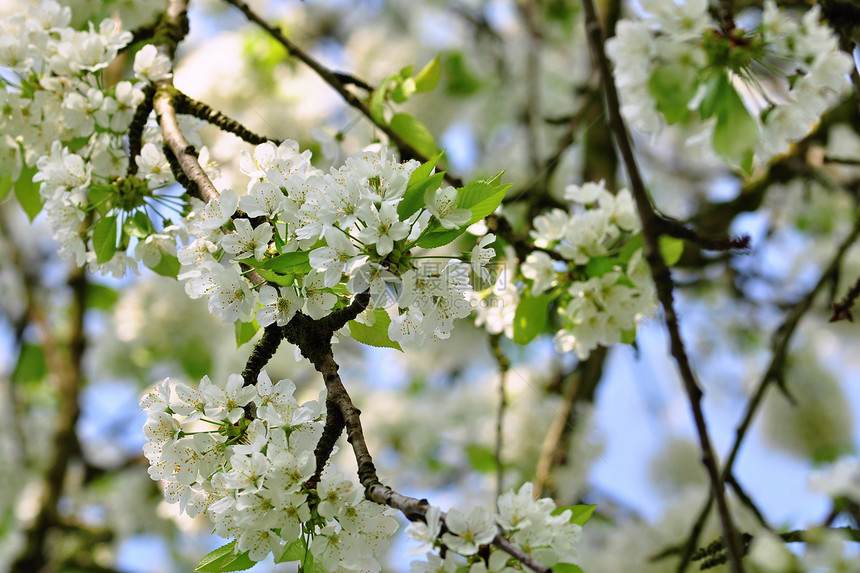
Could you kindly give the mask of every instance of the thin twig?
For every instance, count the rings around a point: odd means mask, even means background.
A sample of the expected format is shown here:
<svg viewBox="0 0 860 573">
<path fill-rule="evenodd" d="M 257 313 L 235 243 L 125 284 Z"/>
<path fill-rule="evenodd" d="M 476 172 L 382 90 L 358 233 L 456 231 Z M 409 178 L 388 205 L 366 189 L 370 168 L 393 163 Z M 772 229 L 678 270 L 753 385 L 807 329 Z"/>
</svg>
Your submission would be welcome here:
<svg viewBox="0 0 860 573">
<path fill-rule="evenodd" d="M 500 348 L 500 334 L 494 334 L 489 337 L 490 346 L 497 364 L 499 373 L 498 400 L 497 407 L 496 430 L 496 434 L 494 454 L 496 466 L 496 499 L 503 493 L 503 476 L 504 472 L 503 453 L 503 441 L 504 419 L 505 411 L 507 407 L 506 394 L 506 379 L 508 371 L 510 367 L 510 361 Z"/>
<path fill-rule="evenodd" d="M 747 404 L 743 418 L 736 430 L 735 438 L 721 473 L 722 479 L 726 480 L 732 472 L 735 461 L 749 429 L 770 384 L 782 380 L 784 366 L 790 341 L 801 319 L 810 308 L 816 296 L 832 277 L 850 247 L 857 239 L 860 228 L 860 216 L 858 216 L 852 229 L 837 249 L 834 256 L 816 284 L 801 300 L 797 302 L 787 314 L 785 320 L 775 332 L 772 339 L 772 356 L 771 361 L 760 382 Z M 685 549 L 678 571 L 684 570 L 697 544 L 712 504 L 712 498 L 709 497 L 699 514 L 685 545 Z"/>
<path fill-rule="evenodd" d="M 251 21 L 258 25 L 285 48 L 289 54 L 302 62 L 313 70 L 320 78 L 341 95 L 345 102 L 357 110 L 374 123 L 395 144 L 404 159 L 415 159 L 425 162 L 428 158 L 421 153 L 394 131 L 388 124 L 373 117 L 368 106 L 354 94 L 346 88 L 347 84 L 354 84 L 366 89 L 369 85 L 355 77 L 332 71 L 306 52 L 284 35 L 280 28 L 270 24 L 257 14 L 242 0 L 224 0 L 228 3 L 236 7 Z M 456 187 L 463 187 L 463 181 L 446 172 L 445 178 L 450 184 Z M 346 82 L 345 77 L 350 78 Z"/>
<path fill-rule="evenodd" d="M 678 320 L 674 307 L 673 292 L 674 287 L 669 269 L 659 249 L 659 231 L 656 214 L 639 171 L 625 123 L 621 116 L 618 96 L 604 49 L 601 26 L 592 0 L 583 0 L 586 29 L 590 49 L 598 67 L 606 101 L 610 127 L 625 165 L 642 224 L 645 256 L 649 264 L 659 300 L 663 308 L 665 321 L 671 342 L 671 353 L 677 363 L 688 399 L 699 439 L 702 455 L 702 461 L 707 470 L 718 509 L 722 529 L 727 542 L 731 572 L 736 573 L 743 572 L 742 554 L 726 498 L 724 484 L 719 475 L 716 460 L 701 405 L 703 395 L 691 367 L 680 331 Z"/>
</svg>

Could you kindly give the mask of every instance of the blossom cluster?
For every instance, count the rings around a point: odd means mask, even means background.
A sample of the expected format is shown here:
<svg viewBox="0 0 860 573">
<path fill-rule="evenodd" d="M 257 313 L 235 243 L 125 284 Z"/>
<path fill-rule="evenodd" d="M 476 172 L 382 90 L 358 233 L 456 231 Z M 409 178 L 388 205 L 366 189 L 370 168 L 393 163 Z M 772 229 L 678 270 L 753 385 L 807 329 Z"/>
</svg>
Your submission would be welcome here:
<svg viewBox="0 0 860 573">
<path fill-rule="evenodd" d="M 657 134 L 666 123 L 685 122 L 712 133 L 715 152 L 735 163 L 751 162 L 753 153 L 762 161 L 785 151 L 790 143 L 803 138 L 817 122 L 822 113 L 834 104 L 848 86 L 847 77 L 853 66 L 852 57 L 838 50 L 838 39 L 831 29 L 820 21 L 820 7 L 816 5 L 803 15 L 799 22 L 784 12 L 771 0 L 766 1 L 759 25 L 754 29 L 722 30 L 709 13 L 707 1 L 648 0 L 641 3 L 644 13 L 640 19 L 619 21 L 617 35 L 607 42 L 607 52 L 615 66 L 614 75 L 622 100 L 622 113 L 631 124 L 645 133 Z M 715 119 L 703 125 L 695 123 L 694 113 L 702 120 Z M 748 108 L 761 112 L 749 116 Z"/>
<path fill-rule="evenodd" d="M 427 553 L 427 560 L 412 562 L 412 573 L 451 572 L 460 570 L 463 561 L 454 555 L 466 558 L 469 573 L 484 573 L 488 572 L 509 573 L 521 570 L 523 566 L 508 554 L 494 546 L 490 547 L 489 555 L 477 556 L 480 546 L 490 544 L 499 532 L 499 527 L 506 538 L 539 562 L 548 564 L 571 563 L 578 559 L 577 546 L 581 536 L 581 526 L 573 521 L 572 509 L 557 510 L 555 503 L 550 498 L 534 499 L 532 483 L 527 482 L 517 491 L 504 492 L 498 499 L 498 513 L 492 514 L 479 505 L 466 514 L 453 507 L 444 518 L 445 532 L 442 533 L 441 511 L 436 507 L 427 511 L 426 522 L 416 522 L 407 527 L 406 534 L 421 544 L 410 553 Z M 435 553 L 435 548 L 443 544 L 447 549 L 444 559 Z"/>
<path fill-rule="evenodd" d="M 260 373 L 256 386 L 244 386 L 242 377 L 236 373 L 214 383 L 204 376 L 197 388 L 179 383 L 172 387 L 167 379 L 143 397 L 140 405 L 149 415 L 143 430 L 148 441 L 143 450 L 150 463 L 149 475 L 163 484 L 165 499 L 192 517 L 203 513 L 213 522 L 216 535 L 235 539 L 235 553 L 247 552 L 251 560 L 260 561 L 273 552 L 277 560 L 293 560 L 287 551 L 301 543 L 327 570 L 380 571 L 375 556 L 383 553 L 398 524 L 384 507 L 365 500 L 361 489 L 339 474 L 326 472 L 312 489 L 305 483 L 315 474 L 314 448 L 322 431 L 324 397 L 300 405 L 294 397 L 295 385 L 287 379 L 273 383 L 265 372 Z"/>
<path fill-rule="evenodd" d="M 349 297 L 369 290 L 372 302 L 363 319 L 371 327 L 379 315 L 374 309 L 386 309 L 391 315 L 385 332 L 393 342 L 415 346 L 428 339 L 447 338 L 455 320 L 467 316 L 471 310 L 464 294 L 470 290 L 470 273 L 482 274 L 495 251 L 486 245 L 495 238 L 487 234 L 469 255 L 470 264 L 451 256 L 443 263 L 413 257 L 413 250 L 429 244 L 424 240 L 444 236 L 446 241 L 453 240 L 473 218 L 471 209 L 459 207 L 459 191 L 448 186 L 426 185 L 432 173 L 414 179 L 419 162 L 395 160 L 384 148 L 348 158 L 343 166 L 324 172 L 312 166 L 310 151 L 301 152 L 296 142 L 288 140 L 278 145 L 268 142 L 242 154 L 239 168 L 251 178 L 246 195 L 239 196 L 230 188 L 191 213 L 188 228 L 193 240 L 178 252 L 187 293 L 192 297 L 207 297 L 210 311 L 226 322 L 256 318 L 259 325 L 285 325 L 298 310 L 317 320 L 347 302 Z M 269 284 L 252 284 L 243 268 L 256 270 Z"/>
<path fill-rule="evenodd" d="M 11 72 L 0 88 L 0 170 L 11 174 L 19 200 L 31 217 L 43 209 L 59 244 L 61 257 L 121 276 L 128 269 L 136 270 L 137 263 L 125 253 L 132 235 L 145 242 L 156 233 L 149 219 L 159 213 L 159 207 L 182 211 L 174 197 L 158 197 L 153 191 L 174 180 L 162 151 L 160 131 L 154 128 L 144 130 L 141 154 L 136 157 L 137 175 L 129 176 L 125 137 L 138 106 L 144 101 L 146 84 L 169 76 L 170 61 L 149 44 L 134 56 L 135 79 L 106 86 L 103 72 L 132 39 L 132 33 L 121 29 L 116 20 L 108 19 L 81 32 L 69 27 L 72 11 L 52 0 L 43 0 L 25 13 L 16 13 L 0 20 L 0 66 Z M 164 249 L 173 232 L 168 228 L 160 238 Z M 38 193 L 26 185 L 29 179 L 41 183 Z M 146 247 L 135 249 L 136 259 L 142 260 Z"/>
<path fill-rule="evenodd" d="M 584 360 L 597 345 L 611 346 L 623 340 L 641 319 L 652 314 L 655 308 L 653 284 L 643 254 L 639 221 L 630 191 L 624 188 L 614 195 L 605 189 L 603 182 L 567 186 L 565 198 L 573 203 L 571 210 L 554 209 L 535 218 L 531 235 L 537 247 L 520 267 L 529 291 L 524 296 L 547 296 L 555 301 L 562 324 L 555 336 L 556 347 L 562 351 L 574 351 Z"/>
</svg>

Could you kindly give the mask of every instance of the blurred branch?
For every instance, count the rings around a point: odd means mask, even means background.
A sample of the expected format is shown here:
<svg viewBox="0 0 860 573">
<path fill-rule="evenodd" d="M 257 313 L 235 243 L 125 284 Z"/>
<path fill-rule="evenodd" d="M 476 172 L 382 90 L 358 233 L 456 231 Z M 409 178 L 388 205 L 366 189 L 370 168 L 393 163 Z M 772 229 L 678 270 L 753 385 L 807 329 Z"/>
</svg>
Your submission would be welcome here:
<svg viewBox="0 0 860 573">
<path fill-rule="evenodd" d="M 70 331 L 67 348 L 61 348 L 53 336 L 51 322 L 39 306 L 33 306 L 33 318 L 41 327 L 43 351 L 51 373 L 55 376 L 57 383 L 57 402 L 56 425 L 50 462 L 45 477 L 45 487 L 34 522 L 24 532 L 24 549 L 11 566 L 10 573 L 32 573 L 40 571 L 48 562 L 46 543 L 49 531 L 57 522 L 57 505 L 61 496 L 71 455 L 77 439 L 75 433 L 80 411 L 78 396 L 83 381 L 82 360 L 85 348 L 84 318 L 87 292 L 86 270 L 76 266 L 69 274 L 68 285 L 73 292 L 70 313 Z"/>
<path fill-rule="evenodd" d="M 587 360 L 579 363 L 575 371 L 569 375 L 558 374 L 563 384 L 562 402 L 543 440 L 535 472 L 534 485 L 534 495 L 539 498 L 547 495 L 554 497 L 555 484 L 552 475 L 552 469 L 572 460 L 566 460 L 569 447 L 568 440 L 576 428 L 576 404 L 580 402 L 593 402 L 595 389 L 603 375 L 603 367 L 608 349 L 599 345 L 591 354 Z"/>
<path fill-rule="evenodd" d="M 691 367 L 680 331 L 678 319 L 674 308 L 673 291 L 674 287 L 669 269 L 660 251 L 659 244 L 660 231 L 657 216 L 639 171 L 625 123 L 621 117 L 618 96 L 604 48 L 601 26 L 592 0 L 583 0 L 586 32 L 590 49 L 598 67 L 606 101 L 610 127 L 626 168 L 634 197 L 642 224 L 645 256 L 649 264 L 659 300 L 664 310 L 664 317 L 671 341 L 671 353 L 678 366 L 694 419 L 702 454 L 702 461 L 708 472 L 712 491 L 717 503 L 723 533 L 726 538 L 731 572 L 738 573 L 744 572 L 741 550 L 726 498 L 724 484 L 719 475 L 716 460 L 701 405 L 703 395 Z"/>
<path fill-rule="evenodd" d="M 510 360 L 504 354 L 500 346 L 500 342 L 501 334 L 492 334 L 489 338 L 490 346 L 498 368 L 499 374 L 498 399 L 496 425 L 496 435 L 494 453 L 496 468 L 496 499 L 503 493 L 503 476 L 504 472 L 502 448 L 503 444 L 504 415 L 507 407 L 506 394 L 506 379 L 510 366 Z"/>
<path fill-rule="evenodd" d="M 732 474 L 735 461 L 757 411 L 771 382 L 783 383 L 784 369 L 790 341 L 801 319 L 810 308 L 816 296 L 832 277 L 841 264 L 843 258 L 860 233 L 860 216 L 857 216 L 852 229 L 837 249 L 835 254 L 814 287 L 788 312 L 783 322 L 774 333 L 771 341 L 772 351 L 771 362 L 753 394 L 747 404 L 743 418 L 737 428 L 734 441 L 721 473 L 721 477 L 724 481 Z M 683 571 L 690 559 L 696 546 L 711 508 L 713 498 L 709 497 L 692 528 L 685 546 L 679 571 Z"/>
</svg>

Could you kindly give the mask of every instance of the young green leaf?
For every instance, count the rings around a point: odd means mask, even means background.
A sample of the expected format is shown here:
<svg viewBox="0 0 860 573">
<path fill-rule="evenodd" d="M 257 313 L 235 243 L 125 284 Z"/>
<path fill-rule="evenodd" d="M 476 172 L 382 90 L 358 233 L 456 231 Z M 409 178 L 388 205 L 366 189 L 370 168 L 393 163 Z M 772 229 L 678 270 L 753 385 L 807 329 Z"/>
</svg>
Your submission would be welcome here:
<svg viewBox="0 0 860 573">
<path fill-rule="evenodd" d="M 415 79 L 408 77 L 397 82 L 397 83 L 391 95 L 392 99 L 395 103 L 403 103 L 409 99 L 416 91 Z"/>
<path fill-rule="evenodd" d="M 585 267 L 585 271 L 589 278 L 596 277 L 601 277 L 615 270 L 618 265 L 618 262 L 614 257 L 602 256 L 600 257 L 591 257 Z"/>
<path fill-rule="evenodd" d="M 118 300 L 119 294 L 117 291 L 107 286 L 97 283 L 90 283 L 87 287 L 85 304 L 87 308 L 103 310 L 110 310 Z"/>
<path fill-rule="evenodd" d="M 311 267 L 309 260 L 309 252 L 305 251 L 295 251 L 297 252 L 285 253 L 267 260 L 262 264 L 262 268 L 274 271 L 280 274 L 305 274 L 311 271 Z"/>
<path fill-rule="evenodd" d="M 12 174 L 7 172 L 6 176 L 0 177 L 0 202 L 8 195 L 12 188 L 13 183 L 12 180 Z"/>
<path fill-rule="evenodd" d="M 695 70 L 691 67 L 680 63 L 670 63 L 657 68 L 653 71 L 649 81 L 649 89 L 655 100 L 657 108 L 664 116 L 669 124 L 677 123 L 686 117 L 689 113 L 687 106 L 695 94 L 698 84 L 696 80 Z"/>
<path fill-rule="evenodd" d="M 375 320 L 374 324 L 370 326 L 358 322 L 354 320 L 349 322 L 350 336 L 357 341 L 371 346 L 380 347 L 388 347 L 403 351 L 398 343 L 390 340 L 388 333 L 388 328 L 391 320 L 387 312 L 382 308 L 378 308 L 374 310 Z"/>
<path fill-rule="evenodd" d="M 93 247 L 97 257 L 96 262 L 100 264 L 107 262 L 113 257 L 116 251 L 117 231 L 117 218 L 114 216 L 102 216 L 95 224 L 93 230 Z"/>
<path fill-rule="evenodd" d="M 495 452 L 490 448 L 484 445 L 478 444 L 470 444 L 466 446 L 466 454 L 471 466 L 477 471 L 484 473 L 490 473 L 496 471 L 497 462 Z"/>
<path fill-rule="evenodd" d="M 41 345 L 29 343 L 23 343 L 20 348 L 16 364 L 10 378 L 13 383 L 18 384 L 24 384 L 41 381 L 47 373 L 47 368 L 43 349 Z"/>
<path fill-rule="evenodd" d="M 725 76 L 721 74 L 721 79 L 716 87 L 719 98 L 716 109 L 717 120 L 714 129 L 712 141 L 716 153 L 728 161 L 741 166 L 747 172 L 751 171 L 754 148 L 758 141 L 759 135 L 758 127 L 746 108 L 740 96 Z"/>
<path fill-rule="evenodd" d="M 14 192 L 19 204 L 32 222 L 42 209 L 42 203 L 40 193 L 40 183 L 31 180 L 37 171 L 37 167 L 24 167 L 14 185 Z"/>
<path fill-rule="evenodd" d="M 548 323 L 548 307 L 553 297 L 549 294 L 534 296 L 527 290 L 523 294 L 517 306 L 513 321 L 513 339 L 516 344 L 525 345 L 532 341 L 535 337 L 545 331 Z"/>
<path fill-rule="evenodd" d="M 304 539 L 299 538 L 287 544 L 281 556 L 275 559 L 276 564 L 277 563 L 296 561 L 304 559 L 308 551 Z"/>
<path fill-rule="evenodd" d="M 254 320 L 251 322 L 236 321 L 234 326 L 236 343 L 238 348 L 252 339 L 261 326 Z"/>
<path fill-rule="evenodd" d="M 408 114 L 404 113 L 397 113 L 392 118 L 389 124 L 392 130 L 404 140 L 414 147 L 418 152 L 427 157 L 435 156 L 439 152 L 432 134 L 426 126 L 415 118 Z"/>
<path fill-rule="evenodd" d="M 582 569 L 578 566 L 574 564 L 568 563 L 557 563 L 551 568 L 554 573 L 584 573 Z"/>
<path fill-rule="evenodd" d="M 582 526 L 588 522 L 593 514 L 597 505 L 593 504 L 589 505 L 585 504 L 578 505 L 559 507 L 552 512 L 553 515 L 559 515 L 567 510 L 571 511 L 570 523 Z"/>
<path fill-rule="evenodd" d="M 176 278 L 179 273 L 181 266 L 176 256 L 162 252 L 160 260 L 155 266 L 151 267 L 152 271 L 159 275 L 172 278 Z"/>
<path fill-rule="evenodd" d="M 439 188 L 444 179 L 445 172 L 440 172 L 414 182 L 410 178 L 410 183 L 405 192 L 402 200 L 397 207 L 398 214 L 403 221 L 424 206 L 425 202 L 424 198 L 427 191 L 434 191 Z"/>
<path fill-rule="evenodd" d="M 432 91 L 438 84 L 441 75 L 442 67 L 439 55 L 429 62 L 418 74 L 415 78 L 415 87 L 417 92 L 425 92 Z"/>
<path fill-rule="evenodd" d="M 236 554 L 235 551 L 236 540 L 215 550 L 203 557 L 194 570 L 195 572 L 218 573 L 223 573 L 248 569 L 254 566 L 256 563 L 250 559 L 247 552 Z"/>
<path fill-rule="evenodd" d="M 683 253 L 684 247 L 684 240 L 668 236 L 661 236 L 659 240 L 659 245 L 660 251 L 665 261 L 668 266 L 674 266 L 680 259 Z"/>
</svg>

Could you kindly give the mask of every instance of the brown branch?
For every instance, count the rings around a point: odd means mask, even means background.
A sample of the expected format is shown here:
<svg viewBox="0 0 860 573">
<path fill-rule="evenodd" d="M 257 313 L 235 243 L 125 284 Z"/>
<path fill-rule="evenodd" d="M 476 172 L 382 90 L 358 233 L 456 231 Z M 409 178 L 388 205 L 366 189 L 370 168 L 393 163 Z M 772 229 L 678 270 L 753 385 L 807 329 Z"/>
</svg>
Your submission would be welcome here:
<svg viewBox="0 0 860 573">
<path fill-rule="evenodd" d="M 846 319 L 850 322 L 853 322 L 853 316 L 851 310 L 860 294 L 860 277 L 841 300 L 832 304 L 832 314 L 828 322 L 835 322 Z"/>
<path fill-rule="evenodd" d="M 717 464 L 701 405 L 703 395 L 690 364 L 680 330 L 677 316 L 674 307 L 673 283 L 669 269 L 660 251 L 658 217 L 652 205 L 637 165 L 626 126 L 621 116 L 618 96 L 604 49 L 601 26 L 592 0 L 582 0 L 589 46 L 599 70 L 607 107 L 610 127 L 626 168 L 639 215 L 642 223 L 645 256 L 649 264 L 659 300 L 664 310 L 664 317 L 671 342 L 671 353 L 677 363 L 695 423 L 702 454 L 702 463 L 706 467 L 717 506 L 723 533 L 727 541 L 731 572 L 738 573 L 744 571 L 740 546 L 732 520 L 725 493 L 725 486 L 718 473 Z"/>
<path fill-rule="evenodd" d="M 275 140 L 256 134 L 236 120 L 230 118 L 221 112 L 200 101 L 195 100 L 181 92 L 177 92 L 174 100 L 176 113 L 191 115 L 214 125 L 226 132 L 233 134 L 251 144 L 259 144 Z"/>
</svg>

